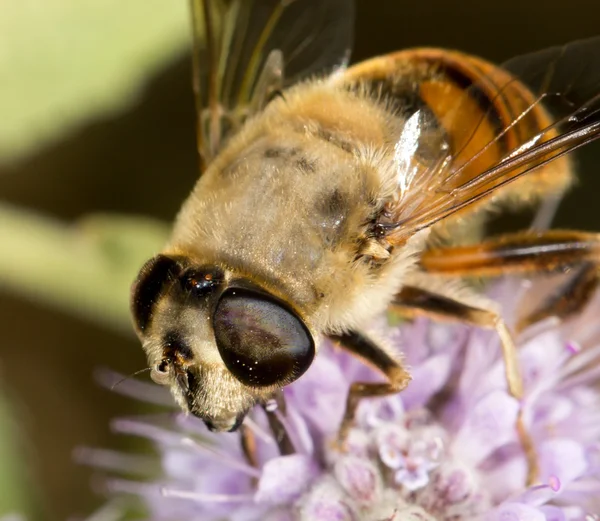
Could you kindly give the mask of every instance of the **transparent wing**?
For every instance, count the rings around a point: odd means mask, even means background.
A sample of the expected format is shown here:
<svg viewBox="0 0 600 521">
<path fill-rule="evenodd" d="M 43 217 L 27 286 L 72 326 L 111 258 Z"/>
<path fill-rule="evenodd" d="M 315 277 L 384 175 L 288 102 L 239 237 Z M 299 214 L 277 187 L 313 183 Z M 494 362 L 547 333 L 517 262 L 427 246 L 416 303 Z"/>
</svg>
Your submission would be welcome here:
<svg viewBox="0 0 600 521">
<path fill-rule="evenodd" d="M 544 165 L 600 137 L 600 36 L 524 56 L 509 61 L 501 67 L 511 75 L 502 76 L 485 74 L 444 114 L 446 124 L 453 128 L 454 145 L 451 152 L 447 139 L 444 147 L 438 149 L 432 161 L 413 176 L 407 176 L 405 166 L 398 164 L 401 178 L 409 179 L 409 185 L 401 188 L 393 209 L 387 212 L 386 220 L 379 223 L 377 233 L 396 243 L 403 241 L 419 230 L 427 227 L 492 194 L 500 188 Z M 480 107 L 487 101 L 493 111 L 504 111 L 502 127 L 491 129 L 489 111 L 473 119 L 469 114 L 480 114 L 471 106 L 479 93 L 482 98 Z M 531 91 L 517 99 L 508 92 L 519 85 L 517 79 Z M 415 140 L 420 143 L 428 125 L 422 124 L 416 127 Z M 550 111 L 552 119 L 535 110 L 541 103 Z M 402 135 L 396 148 L 404 141 Z"/>
<path fill-rule="evenodd" d="M 248 116 L 263 108 L 270 98 L 285 86 L 313 74 L 328 72 L 345 65 L 348 59 L 353 35 L 354 9 L 352 0 L 191 0 L 193 36 L 193 78 L 198 124 L 198 150 L 204 164 L 209 164 L 230 134 L 235 131 Z"/>
</svg>

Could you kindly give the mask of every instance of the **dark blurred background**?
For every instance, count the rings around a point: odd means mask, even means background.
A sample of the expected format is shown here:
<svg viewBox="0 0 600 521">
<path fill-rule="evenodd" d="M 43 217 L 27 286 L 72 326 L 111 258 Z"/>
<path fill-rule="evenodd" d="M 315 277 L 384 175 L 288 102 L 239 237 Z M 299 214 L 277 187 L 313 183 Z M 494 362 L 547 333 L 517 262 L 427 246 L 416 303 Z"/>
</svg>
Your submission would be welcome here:
<svg viewBox="0 0 600 521">
<path fill-rule="evenodd" d="M 91 470 L 72 463 L 72 450 L 79 445 L 115 447 L 121 442 L 109 433 L 109 419 L 136 411 L 136 404 L 98 386 L 91 376 L 95 368 L 103 365 L 127 374 L 145 366 L 145 359 L 134 335 L 115 334 L 99 326 L 5 292 L 0 295 L 0 363 L 2 384 L 18 419 L 25 448 L 23 462 L 39 500 L 41 518 L 53 520 L 91 512 L 103 500 L 90 491 Z M 183 57 L 149 80 L 141 98 L 121 114 L 95 119 L 62 140 L 8 166 L 0 167 L 0 198 L 70 222 L 90 212 L 113 212 L 148 215 L 170 221 L 197 176 L 189 55 Z M 506 0 L 502 2 L 433 0 L 414 2 L 395 0 L 359 0 L 354 61 L 411 46 L 442 46 L 468 51 L 498 62 L 525 52 L 598 34 L 600 4 L 592 0 Z M 563 226 L 600 229 L 600 216 L 596 195 L 600 188 L 599 155 L 593 151 L 586 153 L 581 165 L 582 186 L 572 192 L 561 208 L 558 221 Z"/>
</svg>

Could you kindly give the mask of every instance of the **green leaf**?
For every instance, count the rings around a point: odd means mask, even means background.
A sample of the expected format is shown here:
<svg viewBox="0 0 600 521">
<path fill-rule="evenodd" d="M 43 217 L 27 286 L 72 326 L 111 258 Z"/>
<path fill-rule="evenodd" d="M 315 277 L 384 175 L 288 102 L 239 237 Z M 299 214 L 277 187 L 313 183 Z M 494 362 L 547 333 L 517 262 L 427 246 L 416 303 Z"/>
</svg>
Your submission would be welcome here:
<svg viewBox="0 0 600 521">
<path fill-rule="evenodd" d="M 39 509 L 38 500 L 38 491 L 33 489 L 30 478 L 27 465 L 27 458 L 23 457 L 24 448 L 19 432 L 18 426 L 13 415 L 13 411 L 4 395 L 0 395 L 0 463 L 0 491 L 0 517 L 11 514 L 27 517 L 33 516 L 35 510 Z"/>
<path fill-rule="evenodd" d="M 148 77 L 156 73 L 160 67 L 183 52 L 189 44 L 189 23 L 188 2 L 184 0 L 9 0 L 2 2 L 0 21 L 0 146 L 0 160 L 15 159 L 34 148 L 54 140 L 93 116 L 121 110 L 136 98 Z"/>
<path fill-rule="evenodd" d="M 122 331 L 132 331 L 129 315 L 129 289 L 142 264 L 161 249 L 168 237 L 169 225 L 147 218 L 110 215 L 90 216 L 74 227 L 33 213 L 9 206 L 0 206 L 0 242 L 3 246 L 0 256 L 0 286 L 33 300 L 57 307 L 105 326 Z"/>
</svg>

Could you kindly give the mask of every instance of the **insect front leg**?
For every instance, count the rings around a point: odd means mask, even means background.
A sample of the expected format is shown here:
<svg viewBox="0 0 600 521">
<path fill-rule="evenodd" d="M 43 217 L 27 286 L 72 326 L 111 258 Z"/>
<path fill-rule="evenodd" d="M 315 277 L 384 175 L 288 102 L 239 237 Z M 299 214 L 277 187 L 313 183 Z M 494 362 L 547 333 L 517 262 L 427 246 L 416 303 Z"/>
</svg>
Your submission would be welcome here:
<svg viewBox="0 0 600 521">
<path fill-rule="evenodd" d="M 240 432 L 241 444 L 242 451 L 247 462 L 251 466 L 257 468 L 258 466 L 258 460 L 256 443 L 256 439 L 253 432 L 246 425 L 242 424 L 240 428 Z"/>
<path fill-rule="evenodd" d="M 353 423 L 356 411 L 361 399 L 369 397 L 379 397 L 397 393 L 406 388 L 411 379 L 409 372 L 403 367 L 402 363 L 374 341 L 360 332 L 353 331 L 342 335 L 331 335 L 331 339 L 353 354 L 361 358 L 379 370 L 388 378 L 388 382 L 383 383 L 361 382 L 356 382 L 351 385 L 347 398 L 345 411 L 339 431 L 338 438 L 338 443 L 343 447 Z"/>
<path fill-rule="evenodd" d="M 281 455 L 289 455 L 296 452 L 294 445 L 291 440 L 284 424 L 280 417 L 285 415 L 286 406 L 285 403 L 285 398 L 282 392 L 278 391 L 268 403 L 261 405 L 267 417 L 268 422 L 274 438 L 278 446 Z"/>
<path fill-rule="evenodd" d="M 497 311 L 469 304 L 451 296 L 447 296 L 412 286 L 405 286 L 398 294 L 391 308 L 406 317 L 425 316 L 434 320 L 456 322 L 495 330 L 499 336 L 505 365 L 505 374 L 509 394 L 520 402 L 523 396 L 523 387 L 516 346 L 506 325 Z M 516 427 L 521 445 L 525 454 L 528 466 L 527 483 L 532 484 L 537 481 L 539 473 L 539 463 L 533 440 L 525 426 L 521 410 L 519 410 Z"/>
</svg>

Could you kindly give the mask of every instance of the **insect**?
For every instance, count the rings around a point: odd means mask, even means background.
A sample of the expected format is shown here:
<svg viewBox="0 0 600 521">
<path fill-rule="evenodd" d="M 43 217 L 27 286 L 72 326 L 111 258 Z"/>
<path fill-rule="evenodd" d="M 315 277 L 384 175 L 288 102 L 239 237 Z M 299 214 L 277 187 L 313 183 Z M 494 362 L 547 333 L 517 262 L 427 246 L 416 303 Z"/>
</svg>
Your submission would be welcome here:
<svg viewBox="0 0 600 521">
<path fill-rule="evenodd" d="M 567 230 L 517 233 L 484 239 L 483 226 L 489 210 L 509 205 L 528 205 L 563 193 L 573 182 L 573 170 L 566 154 L 600 136 L 600 37 L 510 60 L 502 68 L 460 52 L 432 49 L 405 50 L 346 67 L 352 38 L 353 6 L 348 0 L 192 0 L 194 39 L 193 69 L 198 121 L 198 149 L 202 163 L 200 179 L 180 211 L 167 248 L 144 265 L 132 290 L 132 308 L 136 329 L 148 358 L 154 382 L 169 386 L 179 404 L 215 431 L 235 431 L 254 404 L 263 404 L 308 370 L 324 335 L 334 338 L 341 346 L 380 369 L 387 378 L 385 383 L 354 383 L 350 389 L 339 437 L 344 440 L 360 399 L 400 392 L 411 379 L 398 357 L 363 331 L 371 319 L 391 307 L 410 317 L 420 314 L 497 330 L 502 345 L 509 392 L 518 399 L 523 394 L 514 341 L 495 304 L 463 283 L 464 277 L 574 269 L 578 275 L 519 325 L 523 326 L 550 315 L 565 317 L 585 304 L 598 282 L 599 235 Z M 534 482 L 538 468 L 535 449 L 520 417 L 518 428 L 529 463 L 529 480 Z"/>
</svg>

